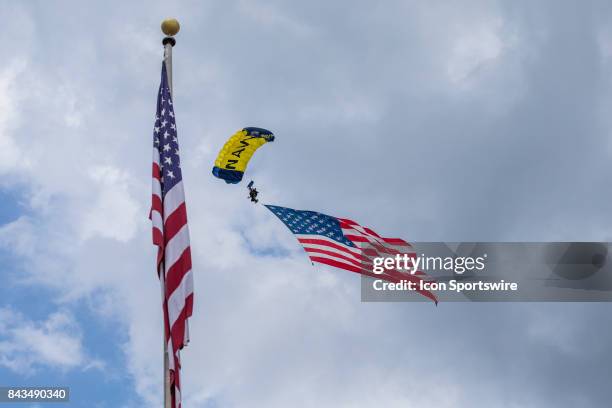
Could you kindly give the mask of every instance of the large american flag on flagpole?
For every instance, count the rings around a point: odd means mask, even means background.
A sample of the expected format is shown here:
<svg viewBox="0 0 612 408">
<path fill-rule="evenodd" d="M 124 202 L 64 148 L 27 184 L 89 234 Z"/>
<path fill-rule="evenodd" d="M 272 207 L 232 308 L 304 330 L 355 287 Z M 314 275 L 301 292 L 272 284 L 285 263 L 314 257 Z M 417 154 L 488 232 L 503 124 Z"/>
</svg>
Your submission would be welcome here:
<svg viewBox="0 0 612 408">
<path fill-rule="evenodd" d="M 158 247 L 157 260 L 157 272 L 162 286 L 163 308 L 165 327 L 165 340 L 167 344 L 173 408 L 181 408 L 180 358 L 179 351 L 189 342 L 188 319 L 192 314 L 193 304 L 193 284 L 190 242 L 183 184 L 180 163 L 176 124 L 171 95 L 168 83 L 165 63 L 163 62 L 153 136 L 152 203 L 150 217 L 152 221 L 153 243 Z"/>
<path fill-rule="evenodd" d="M 379 279 L 397 283 L 403 280 L 416 282 L 429 279 L 421 270 L 413 274 L 395 270 L 386 270 L 381 274 L 374 274 L 372 266 L 372 258 L 377 257 L 384 257 L 399 254 L 406 254 L 410 257 L 416 257 L 413 247 L 403 239 L 383 237 L 379 235 L 371 229 L 363 226 L 349 219 L 335 217 L 312 211 L 306 211 L 271 205 L 265 206 L 284 223 L 296 237 L 312 261 Z M 437 303 L 437 299 L 432 292 L 425 290 L 417 290 L 417 292 Z"/>
</svg>

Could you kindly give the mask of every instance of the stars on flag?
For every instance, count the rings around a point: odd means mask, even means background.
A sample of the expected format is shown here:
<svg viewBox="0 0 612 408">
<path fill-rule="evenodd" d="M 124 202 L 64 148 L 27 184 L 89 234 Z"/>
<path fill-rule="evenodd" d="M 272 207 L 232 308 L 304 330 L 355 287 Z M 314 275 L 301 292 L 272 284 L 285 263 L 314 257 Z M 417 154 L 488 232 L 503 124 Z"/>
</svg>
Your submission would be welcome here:
<svg viewBox="0 0 612 408">
<path fill-rule="evenodd" d="M 268 206 L 294 234 L 303 234 L 322 235 L 348 246 L 355 246 L 352 242 L 346 238 L 342 232 L 339 222 L 336 218 L 312 211 L 300 211 L 282 207 Z"/>
<path fill-rule="evenodd" d="M 159 100 L 158 114 L 156 115 L 156 119 L 154 127 L 154 147 L 159 151 L 159 165 L 161 173 L 162 188 L 168 192 L 181 178 L 177 131 L 171 97 L 168 89 L 166 89 Z M 161 136 L 163 143 L 159 140 Z"/>
</svg>

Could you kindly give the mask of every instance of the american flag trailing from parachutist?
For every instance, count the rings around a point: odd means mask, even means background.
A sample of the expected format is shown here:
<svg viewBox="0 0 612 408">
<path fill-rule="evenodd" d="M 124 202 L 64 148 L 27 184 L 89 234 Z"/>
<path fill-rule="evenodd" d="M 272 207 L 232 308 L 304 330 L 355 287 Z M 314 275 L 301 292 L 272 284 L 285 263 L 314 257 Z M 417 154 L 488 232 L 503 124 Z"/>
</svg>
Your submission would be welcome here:
<svg viewBox="0 0 612 408">
<path fill-rule="evenodd" d="M 402 239 L 382 237 L 372 230 L 348 219 L 338 218 L 317 212 L 311 211 L 296 210 L 289 208 L 271 205 L 265 206 L 284 223 L 296 237 L 308 255 L 312 262 L 316 262 L 379 279 L 394 282 L 408 281 L 417 282 L 427 280 L 426 275 L 420 271 L 412 274 L 395 270 L 387 270 L 382 274 L 374 274 L 372 266 L 372 259 L 376 257 L 384 257 L 399 254 L 407 254 L 410 258 L 416 255 L 411 245 Z M 416 290 L 422 295 L 437 302 L 435 295 L 428 290 Z"/>
<path fill-rule="evenodd" d="M 152 221 L 153 243 L 158 247 L 157 260 L 157 271 L 162 287 L 163 307 L 165 327 L 165 338 L 167 345 L 171 386 L 172 408 L 181 408 L 180 356 L 179 351 L 189 342 L 188 319 L 192 314 L 193 304 L 193 281 L 191 265 L 190 243 L 183 185 L 179 156 L 179 150 L 174 112 L 166 71 L 165 63 L 163 62 L 160 86 L 158 96 L 153 138 L 153 158 L 152 203 L 150 217 Z"/>
</svg>

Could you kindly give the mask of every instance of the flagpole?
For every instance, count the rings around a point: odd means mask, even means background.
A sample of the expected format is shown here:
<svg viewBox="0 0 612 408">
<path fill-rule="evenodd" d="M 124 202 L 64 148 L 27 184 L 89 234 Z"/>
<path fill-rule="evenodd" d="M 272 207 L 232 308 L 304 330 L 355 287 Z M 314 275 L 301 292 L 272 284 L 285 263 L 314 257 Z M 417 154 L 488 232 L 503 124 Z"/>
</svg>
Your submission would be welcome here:
<svg viewBox="0 0 612 408">
<path fill-rule="evenodd" d="M 173 36 L 178 33 L 180 26 L 176 19 L 167 19 L 162 22 L 161 27 L 162 31 L 166 36 L 162 41 L 164 48 L 164 62 L 166 66 L 167 78 L 170 90 L 170 96 L 174 101 L 173 90 L 172 61 L 172 52 L 173 46 L 177 43 Z M 168 345 L 165 334 L 166 330 L 164 321 L 164 327 L 162 331 L 163 344 L 164 376 L 164 408 L 172 408 L 172 400 L 170 378 Z M 162 284 L 162 302 L 165 303 L 165 269 L 163 263 L 161 266 L 162 270 L 160 275 Z"/>
</svg>

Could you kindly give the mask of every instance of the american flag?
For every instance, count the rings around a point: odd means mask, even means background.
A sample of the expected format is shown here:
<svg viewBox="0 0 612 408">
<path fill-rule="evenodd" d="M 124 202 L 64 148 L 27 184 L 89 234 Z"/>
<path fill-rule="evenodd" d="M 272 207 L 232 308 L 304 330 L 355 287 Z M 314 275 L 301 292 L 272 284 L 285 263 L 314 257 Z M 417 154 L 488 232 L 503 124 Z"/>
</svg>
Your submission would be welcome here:
<svg viewBox="0 0 612 408">
<path fill-rule="evenodd" d="M 312 211 L 306 211 L 271 205 L 265 206 L 280 219 L 296 237 L 308 255 L 311 261 L 328 265 L 338 268 L 379 279 L 383 279 L 392 282 L 399 282 L 403 280 L 415 282 L 426 280 L 425 274 L 420 271 L 412 274 L 396 270 L 387 270 L 381 274 L 374 274 L 371 261 L 375 257 L 384 257 L 399 254 L 406 254 L 410 257 L 417 256 L 410 244 L 402 239 L 382 237 L 371 229 L 363 226 L 349 219 L 339 218 Z M 437 303 L 437 299 L 434 294 L 426 290 L 417 290 L 417 292 Z"/>
<path fill-rule="evenodd" d="M 180 375 L 180 358 L 179 351 L 189 342 L 188 319 L 192 314 L 193 304 L 193 282 L 190 243 L 184 192 L 180 163 L 176 124 L 165 64 L 163 62 L 153 136 L 152 206 L 150 216 L 152 221 L 153 243 L 158 247 L 157 260 L 157 271 L 162 287 L 163 307 L 165 327 L 165 338 L 167 345 L 171 386 L 172 408 L 181 408 Z"/>
</svg>

